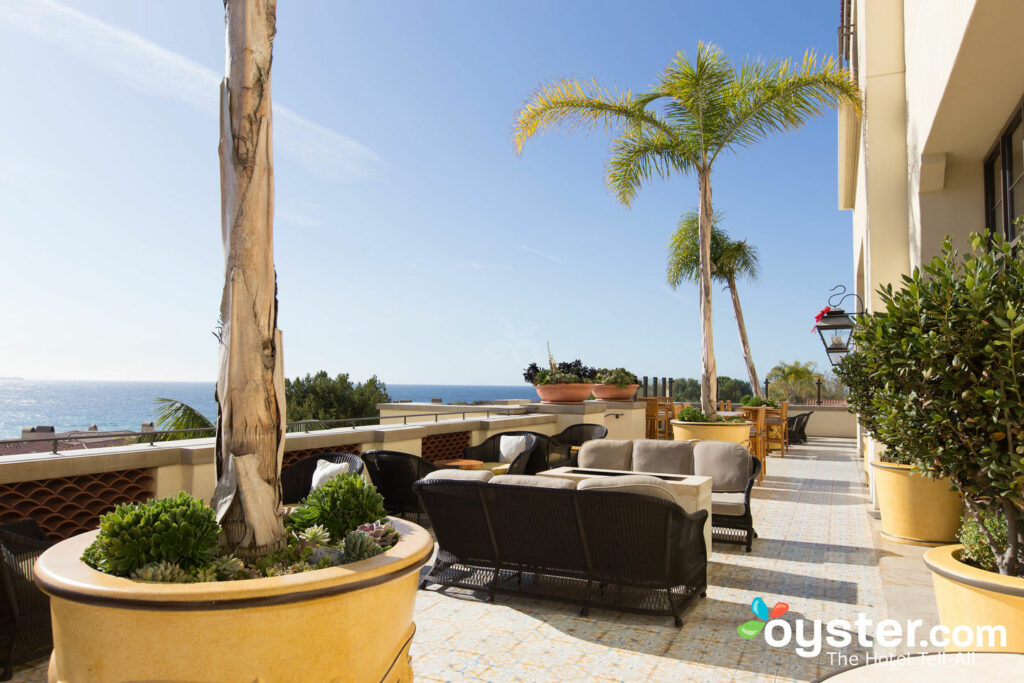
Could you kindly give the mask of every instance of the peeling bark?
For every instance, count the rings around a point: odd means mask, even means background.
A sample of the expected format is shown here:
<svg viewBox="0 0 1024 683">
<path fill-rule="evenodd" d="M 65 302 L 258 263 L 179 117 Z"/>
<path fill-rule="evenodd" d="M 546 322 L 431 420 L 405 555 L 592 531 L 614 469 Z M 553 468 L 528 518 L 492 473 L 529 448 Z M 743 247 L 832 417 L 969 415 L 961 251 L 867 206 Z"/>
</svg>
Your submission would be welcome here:
<svg viewBox="0 0 1024 683">
<path fill-rule="evenodd" d="M 216 391 L 218 410 L 216 449 L 218 481 L 213 500 L 226 548 L 247 561 L 284 546 L 286 538 L 282 522 L 279 476 L 284 445 L 285 409 L 281 338 L 277 325 L 276 277 L 273 260 L 273 180 L 270 75 L 277 0 L 229 0 L 225 1 L 229 72 L 221 86 L 221 123 L 219 148 L 222 204 L 222 238 L 225 254 L 225 283 L 221 305 L 220 368 Z"/>
</svg>

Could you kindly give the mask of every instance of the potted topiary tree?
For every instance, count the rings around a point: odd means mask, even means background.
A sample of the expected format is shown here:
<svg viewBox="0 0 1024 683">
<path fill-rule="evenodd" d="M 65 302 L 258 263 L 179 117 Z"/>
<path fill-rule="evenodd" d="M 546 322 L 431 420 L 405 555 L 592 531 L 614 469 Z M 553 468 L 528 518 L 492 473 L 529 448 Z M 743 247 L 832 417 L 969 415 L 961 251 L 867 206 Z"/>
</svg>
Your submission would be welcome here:
<svg viewBox="0 0 1024 683">
<path fill-rule="evenodd" d="M 227 0 L 228 75 L 221 87 L 221 133 L 222 225 L 226 262 L 220 341 L 221 369 L 216 387 L 219 410 L 216 441 L 217 485 L 211 508 L 186 494 L 117 509 L 102 518 L 100 530 L 64 540 L 43 554 L 34 568 L 37 586 L 49 594 L 54 632 L 49 681 L 210 680 L 220 681 L 293 680 L 413 681 L 408 651 L 415 628 L 412 620 L 419 570 L 434 549 L 426 530 L 405 521 L 386 522 L 380 496 L 360 475 L 342 473 L 326 481 L 286 518 L 279 480 L 284 444 L 284 384 L 272 244 L 273 186 L 270 89 L 271 43 L 275 30 L 276 0 Z"/>
<path fill-rule="evenodd" d="M 898 444 L 916 471 L 928 477 L 945 479 L 963 498 L 971 528 L 969 548 L 952 544 L 928 550 L 923 559 L 932 571 L 940 619 L 949 628 L 1005 627 L 1005 640 L 950 644 L 947 649 L 1024 651 L 1024 433 L 1024 263 L 1014 249 L 997 235 L 989 239 L 973 234 L 970 253 L 960 256 L 947 236 L 941 254 L 923 269 L 903 278 L 899 290 L 887 285 L 880 292 L 885 309 L 862 320 L 854 342 L 868 354 L 876 432 L 887 444 Z M 984 538 L 995 572 L 982 568 L 970 551 L 981 546 L 977 539 Z M 923 518 L 934 514 L 934 510 L 923 506 L 914 513 Z"/>
<path fill-rule="evenodd" d="M 894 341 L 876 333 L 879 318 L 861 316 L 855 335 L 855 350 L 847 355 L 836 369 L 836 373 L 849 389 L 848 401 L 851 411 L 857 414 L 860 425 L 879 447 L 878 457 L 869 463 L 874 473 L 875 493 L 881 515 L 882 535 L 896 542 L 920 545 L 942 545 L 955 541 L 963 508 L 962 500 L 946 479 L 915 472 L 914 464 L 919 443 L 902 441 L 899 427 L 887 429 L 889 420 L 899 420 L 900 414 L 891 410 L 894 399 L 887 391 L 898 390 L 894 383 L 885 384 L 884 377 L 893 358 L 888 347 Z"/>
<path fill-rule="evenodd" d="M 639 387 L 638 377 L 633 373 L 621 367 L 620 368 L 599 370 L 597 374 L 597 383 L 593 388 L 593 395 L 597 400 L 612 401 L 629 401 L 633 400 Z"/>
</svg>

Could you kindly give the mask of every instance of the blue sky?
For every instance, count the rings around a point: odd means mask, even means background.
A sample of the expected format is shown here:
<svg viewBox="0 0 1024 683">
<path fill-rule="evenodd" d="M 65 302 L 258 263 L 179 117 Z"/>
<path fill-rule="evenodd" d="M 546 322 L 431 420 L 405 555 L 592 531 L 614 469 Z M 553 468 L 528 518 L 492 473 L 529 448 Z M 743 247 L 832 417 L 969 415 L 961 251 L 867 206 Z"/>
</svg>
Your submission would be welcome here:
<svg viewBox="0 0 1024 683">
<path fill-rule="evenodd" d="M 696 179 L 680 176 L 648 185 L 630 210 L 620 206 L 603 186 L 607 135 L 538 137 L 517 159 L 510 138 L 515 112 L 533 88 L 555 77 L 575 76 L 638 92 L 653 82 L 678 49 L 693 54 L 699 39 L 718 43 L 737 63 L 748 57 L 801 57 L 806 49 L 834 53 L 836 7 L 817 0 L 766 3 L 650 2 L 345 2 L 280 2 L 272 81 L 275 109 L 276 255 L 287 376 L 325 369 L 397 383 L 517 384 L 529 360 L 543 361 L 548 340 L 558 360 L 582 359 L 593 366 L 625 366 L 642 375 L 695 376 L 699 374 L 699 324 L 695 285 L 671 292 L 664 283 L 665 245 L 681 213 L 697 205 Z M 223 12 L 220 1 L 6 0 L 0 8 L 0 91 L 8 94 L 0 111 L 0 376 L 89 379 L 214 380 L 217 366 L 216 325 L 223 275 L 219 219 L 217 85 L 224 68 Z M 828 114 L 795 133 L 782 135 L 720 160 L 713 177 L 714 207 L 727 213 L 726 229 L 760 248 L 763 278 L 740 289 L 754 354 L 761 375 L 779 360 L 827 360 L 811 325 L 833 285 L 851 281 L 850 216 L 836 209 L 835 114 Z M 746 377 L 729 296 L 715 290 L 715 348 L 720 374 Z"/>
</svg>

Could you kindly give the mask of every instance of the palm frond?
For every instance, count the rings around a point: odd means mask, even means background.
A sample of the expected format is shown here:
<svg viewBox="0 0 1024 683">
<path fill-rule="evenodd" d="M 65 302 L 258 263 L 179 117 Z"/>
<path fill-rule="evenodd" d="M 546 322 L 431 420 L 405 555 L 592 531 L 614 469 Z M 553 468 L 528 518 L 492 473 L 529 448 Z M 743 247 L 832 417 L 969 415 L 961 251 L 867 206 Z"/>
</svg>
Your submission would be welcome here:
<svg viewBox="0 0 1024 683">
<path fill-rule="evenodd" d="M 676 140 L 660 132 L 649 134 L 624 134 L 612 142 L 606 167 L 606 186 L 624 205 L 629 206 L 644 182 L 654 177 L 666 178 L 674 171 L 687 172 L 693 169 L 695 165 L 694 151 L 683 141 Z"/>
<path fill-rule="evenodd" d="M 670 238 L 668 248 L 668 260 L 666 272 L 667 283 L 674 289 L 685 281 L 698 283 L 700 276 L 699 223 L 699 213 L 695 210 L 689 210 L 681 216 L 676 230 Z M 728 276 L 718 266 L 722 253 L 732 241 L 720 226 L 725 217 L 724 212 L 715 211 L 712 219 L 711 246 L 711 264 L 712 278 L 722 281 Z"/>
<path fill-rule="evenodd" d="M 715 44 L 699 42 L 695 59 L 691 61 L 680 51 L 662 74 L 659 90 L 673 100 L 664 107 L 670 121 L 680 127 L 687 137 L 696 137 L 700 142 L 700 149 L 706 152 L 727 113 L 727 102 L 725 96 L 735 79 L 735 73 L 724 53 Z"/>
<path fill-rule="evenodd" d="M 200 412 L 187 404 L 178 400 L 158 397 L 154 399 L 154 409 L 155 425 L 158 431 L 169 431 L 193 429 L 208 429 L 212 433 L 215 429 L 213 423 Z M 200 431 L 188 434 L 167 434 L 161 435 L 154 440 L 160 441 L 201 437 L 209 435 Z"/>
<path fill-rule="evenodd" d="M 722 245 L 721 250 L 715 262 L 716 271 L 723 277 L 729 279 L 745 279 L 752 282 L 757 281 L 760 275 L 760 267 L 758 253 L 758 249 L 746 240 L 735 240 L 726 238 Z"/>
<path fill-rule="evenodd" d="M 813 52 L 807 52 L 799 66 L 794 67 L 791 61 L 748 62 L 740 68 L 733 83 L 724 93 L 728 115 L 715 136 L 713 159 L 723 150 L 735 145 L 744 146 L 754 144 L 772 133 L 797 129 L 811 119 L 822 115 L 827 110 L 845 104 L 852 106 L 859 112 L 861 104 L 860 92 L 851 74 L 832 56 L 820 63 Z"/>
<path fill-rule="evenodd" d="M 659 130 L 666 134 L 671 134 L 672 129 L 661 117 L 645 108 L 647 103 L 634 101 L 629 90 L 620 95 L 600 85 L 596 81 L 584 82 L 573 79 L 562 79 L 542 86 L 530 97 L 517 114 L 513 139 L 517 154 L 521 153 L 526 140 L 555 128 L 564 132 L 589 131 L 600 129 L 640 131 L 644 129 Z"/>
</svg>

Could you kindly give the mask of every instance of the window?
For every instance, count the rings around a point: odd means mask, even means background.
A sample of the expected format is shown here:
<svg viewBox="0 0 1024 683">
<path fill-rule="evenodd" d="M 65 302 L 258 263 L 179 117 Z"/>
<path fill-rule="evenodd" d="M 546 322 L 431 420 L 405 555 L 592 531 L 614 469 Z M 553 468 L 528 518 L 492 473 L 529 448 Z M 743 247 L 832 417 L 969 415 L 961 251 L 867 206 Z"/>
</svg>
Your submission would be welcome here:
<svg viewBox="0 0 1024 683">
<path fill-rule="evenodd" d="M 1014 226 L 1014 220 L 1020 216 L 1024 216 L 1024 118 L 1022 118 L 1022 104 L 1018 105 L 985 161 L 984 171 L 985 181 L 985 193 L 986 227 L 996 233 L 1002 234 L 1009 240 L 1015 239 L 1019 233 Z"/>
</svg>

